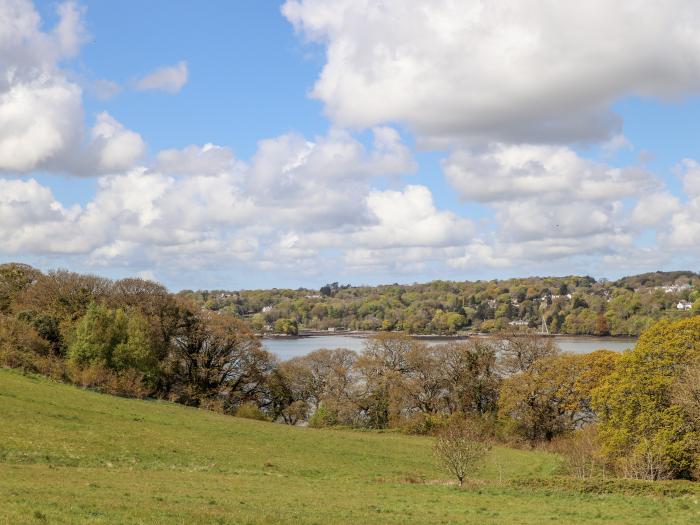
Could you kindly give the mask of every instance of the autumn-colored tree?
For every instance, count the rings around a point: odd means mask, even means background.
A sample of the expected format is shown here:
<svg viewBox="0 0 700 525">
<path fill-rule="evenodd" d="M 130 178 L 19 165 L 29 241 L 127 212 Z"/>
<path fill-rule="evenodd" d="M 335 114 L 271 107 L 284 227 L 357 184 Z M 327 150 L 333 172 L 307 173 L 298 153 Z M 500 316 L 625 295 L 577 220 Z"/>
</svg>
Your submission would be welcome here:
<svg viewBox="0 0 700 525">
<path fill-rule="evenodd" d="M 700 428 L 700 359 L 694 359 L 682 372 L 677 380 L 672 386 L 671 394 L 673 403 L 681 407 L 685 414 L 691 418 L 696 428 Z"/>
<path fill-rule="evenodd" d="M 634 349 L 623 354 L 613 372 L 594 390 L 593 406 L 601 421 L 600 435 L 606 457 L 620 471 L 628 476 L 655 479 L 668 477 L 689 476 L 695 466 L 699 435 L 691 419 L 679 404 L 673 402 L 673 387 L 689 365 L 700 356 L 700 316 L 674 321 L 661 321 L 642 334 Z"/>
<path fill-rule="evenodd" d="M 6 264 L 0 264 L 0 312 L 8 312 L 13 301 L 20 292 L 34 283 L 40 276 L 41 272 L 28 265 L 19 263 L 8 263 Z"/>
<path fill-rule="evenodd" d="M 594 420 L 596 416 L 591 408 L 591 399 L 592 391 L 605 380 L 615 359 L 611 351 L 600 351 L 582 355 L 566 354 L 552 355 L 535 360 L 528 370 L 513 375 L 505 379 L 502 385 L 499 403 L 501 416 L 509 422 L 514 432 L 531 443 L 539 441 L 551 441 L 554 437 L 574 430 Z"/>
<path fill-rule="evenodd" d="M 48 356 L 50 348 L 49 344 L 38 335 L 36 331 L 28 324 L 12 316 L 0 314 L 0 365 L 8 366 L 14 368 L 20 368 L 34 372 L 38 371 L 35 357 L 40 356 Z"/>
<path fill-rule="evenodd" d="M 597 335 L 602 336 L 610 335 L 610 332 L 605 314 L 603 312 L 599 312 L 596 321 L 596 331 Z"/>
</svg>

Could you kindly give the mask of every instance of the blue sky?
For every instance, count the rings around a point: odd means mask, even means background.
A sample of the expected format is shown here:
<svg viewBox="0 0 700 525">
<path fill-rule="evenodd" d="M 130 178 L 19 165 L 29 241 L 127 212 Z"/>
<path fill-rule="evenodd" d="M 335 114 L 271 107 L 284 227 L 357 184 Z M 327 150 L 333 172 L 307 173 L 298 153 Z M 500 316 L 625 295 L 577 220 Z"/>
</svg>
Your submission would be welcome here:
<svg viewBox="0 0 700 525">
<path fill-rule="evenodd" d="M 481 9 L 479 3 L 325 0 L 180 2 L 176 1 L 73 2 L 0 0 L 0 25 L 7 25 L 8 40 L 0 45 L 4 97 L 0 107 L 0 220 L 0 259 L 24 261 L 45 269 L 63 267 L 115 277 L 138 275 L 162 281 L 171 288 L 317 287 L 326 282 L 375 283 L 581 273 L 605 278 L 658 269 L 696 269 L 700 237 L 700 175 L 697 125 L 700 112 L 700 47 L 683 31 L 697 31 L 700 10 L 693 2 L 678 0 L 629 12 L 629 1 L 608 9 L 605 3 L 547 5 L 499 0 Z"/>
</svg>

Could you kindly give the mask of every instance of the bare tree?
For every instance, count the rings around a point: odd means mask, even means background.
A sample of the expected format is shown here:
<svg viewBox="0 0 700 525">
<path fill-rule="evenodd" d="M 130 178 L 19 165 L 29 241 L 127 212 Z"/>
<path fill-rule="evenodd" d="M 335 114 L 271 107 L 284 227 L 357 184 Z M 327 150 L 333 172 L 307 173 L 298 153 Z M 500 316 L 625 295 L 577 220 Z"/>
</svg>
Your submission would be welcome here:
<svg viewBox="0 0 700 525">
<path fill-rule="evenodd" d="M 464 420 L 451 421 L 438 435 L 434 447 L 435 453 L 442 466 L 458 479 L 461 488 L 467 475 L 471 471 L 483 460 L 490 450 L 490 444 L 483 441 L 483 436 L 478 423 L 474 421 Z"/>
<path fill-rule="evenodd" d="M 499 363 L 503 373 L 507 376 L 521 372 L 525 372 L 529 370 L 535 362 L 542 358 L 556 355 L 560 353 L 560 350 L 552 337 L 544 337 L 531 332 L 503 332 L 494 336 L 498 341 L 498 345 Z"/>
<path fill-rule="evenodd" d="M 485 414 L 496 410 L 500 380 L 496 367 L 496 349 L 494 343 L 489 339 L 474 338 L 467 341 L 456 341 L 441 345 L 442 351 L 442 359 L 440 366 L 446 376 L 447 394 L 447 408 L 450 413 L 460 412 L 466 414 L 474 413 Z"/>
</svg>

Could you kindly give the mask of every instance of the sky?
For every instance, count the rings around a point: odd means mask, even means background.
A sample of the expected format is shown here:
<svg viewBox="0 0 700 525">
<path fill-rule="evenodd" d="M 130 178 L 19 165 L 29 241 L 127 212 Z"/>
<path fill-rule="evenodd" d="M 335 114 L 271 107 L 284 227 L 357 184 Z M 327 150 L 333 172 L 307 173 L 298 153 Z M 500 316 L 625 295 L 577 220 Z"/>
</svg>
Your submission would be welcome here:
<svg viewBox="0 0 700 525">
<path fill-rule="evenodd" d="M 118 278 L 135 275 L 162 282 L 171 289 L 317 288 L 327 282 L 370 284 L 581 274 L 611 278 L 648 271 L 698 268 L 700 232 L 700 6 L 692 0 L 639 1 L 403 0 L 74 1 L 0 0 L 0 262 L 21 261 L 45 270 L 63 268 Z"/>
</svg>

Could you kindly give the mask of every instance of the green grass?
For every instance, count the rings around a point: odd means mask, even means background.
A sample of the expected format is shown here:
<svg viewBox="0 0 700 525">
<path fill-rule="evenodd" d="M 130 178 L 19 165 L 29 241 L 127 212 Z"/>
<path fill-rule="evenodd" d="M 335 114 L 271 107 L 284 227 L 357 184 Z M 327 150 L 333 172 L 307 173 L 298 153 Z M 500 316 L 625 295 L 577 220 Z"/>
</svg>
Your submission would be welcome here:
<svg viewBox="0 0 700 525">
<path fill-rule="evenodd" d="M 700 493 L 691 486 L 689 494 L 675 497 L 633 493 L 598 494 L 577 483 L 558 483 L 559 459 L 552 454 L 498 448 L 467 489 L 444 483 L 450 479 L 434 465 L 430 439 L 393 433 L 307 429 L 234 418 L 162 402 L 130 400 L 103 395 L 0 369 L 0 523 L 320 523 L 523 523 L 696 523 L 700 521 Z"/>
</svg>

